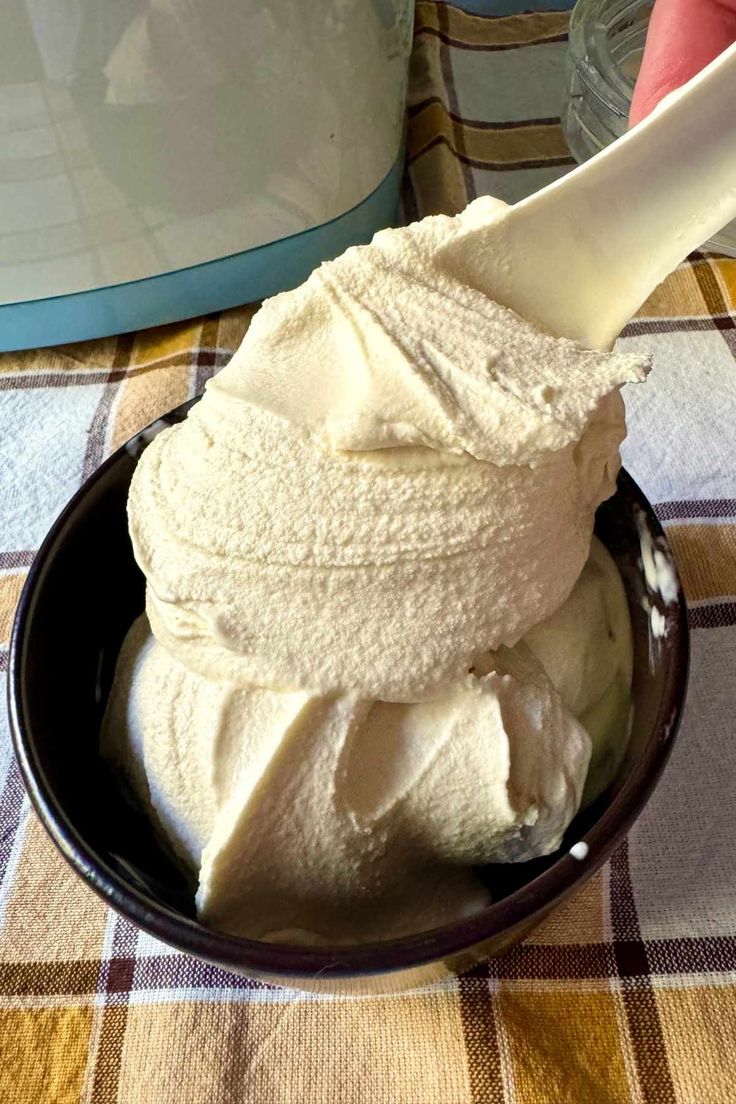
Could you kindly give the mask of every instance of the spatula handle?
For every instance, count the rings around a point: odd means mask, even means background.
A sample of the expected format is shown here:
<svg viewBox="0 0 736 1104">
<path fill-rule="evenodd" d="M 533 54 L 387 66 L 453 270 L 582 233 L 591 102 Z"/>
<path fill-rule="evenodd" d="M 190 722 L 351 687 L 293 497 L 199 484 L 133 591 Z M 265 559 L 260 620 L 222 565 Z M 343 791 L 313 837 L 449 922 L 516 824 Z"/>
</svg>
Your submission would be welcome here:
<svg viewBox="0 0 736 1104">
<path fill-rule="evenodd" d="M 581 167 L 511 208 L 504 219 L 476 231 L 472 283 L 555 335 L 571 337 L 590 347 L 607 348 L 652 291 L 674 267 L 736 215 L 736 44 L 732 45 L 684 87 L 666 98 L 649 117 Z M 449 249 L 463 248 L 457 241 Z"/>
</svg>

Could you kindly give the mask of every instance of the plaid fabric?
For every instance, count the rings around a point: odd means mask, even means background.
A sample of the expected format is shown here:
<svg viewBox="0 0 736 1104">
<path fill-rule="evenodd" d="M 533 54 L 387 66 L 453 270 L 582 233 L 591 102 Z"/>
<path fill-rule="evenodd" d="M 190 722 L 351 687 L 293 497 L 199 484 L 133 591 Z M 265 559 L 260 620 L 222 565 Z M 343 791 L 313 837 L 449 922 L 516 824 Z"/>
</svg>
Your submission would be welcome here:
<svg viewBox="0 0 736 1104">
<path fill-rule="evenodd" d="M 670 277 L 626 331 L 622 344 L 653 349 L 657 362 L 649 382 L 627 394 L 630 428 L 624 461 L 656 505 L 677 555 L 689 601 L 694 642 L 688 711 L 670 766 L 646 811 L 612 861 L 523 945 L 462 977 L 424 991 L 348 1000 L 275 990 L 218 971 L 170 950 L 106 909 L 59 858 L 27 806 L 2 716 L 0 723 L 0 1101 L 114 1104 L 281 1104 L 382 1104 L 619 1104 L 727 1104 L 736 1100 L 736 758 L 733 754 L 736 639 L 736 261 L 700 254 Z M 0 357 L 0 641 L 7 642 L 14 606 L 34 550 L 65 500 L 107 453 L 155 417 L 198 391 L 237 346 L 254 311 L 245 308 L 136 335 Z M 412 68 L 405 203 L 410 216 L 458 209 L 483 190 L 514 200 L 554 178 L 571 164 L 559 125 L 566 15 L 479 17 L 438 2 L 419 0 Z M 0 645 L 0 669 L 7 667 L 7 643 Z"/>
</svg>

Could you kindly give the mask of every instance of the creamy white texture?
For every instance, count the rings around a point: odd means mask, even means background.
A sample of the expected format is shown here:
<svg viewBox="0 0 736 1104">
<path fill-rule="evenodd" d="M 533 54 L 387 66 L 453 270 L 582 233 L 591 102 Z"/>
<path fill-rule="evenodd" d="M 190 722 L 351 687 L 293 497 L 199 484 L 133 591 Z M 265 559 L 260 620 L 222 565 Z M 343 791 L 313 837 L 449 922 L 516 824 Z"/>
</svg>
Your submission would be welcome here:
<svg viewBox="0 0 736 1104">
<path fill-rule="evenodd" d="M 283 938 L 298 929 L 301 940 L 346 943 L 428 929 L 480 908 L 489 898 L 472 874 L 472 864 L 521 860 L 554 851 L 579 805 L 590 753 L 590 740 L 563 704 L 531 652 L 496 657 L 496 669 L 480 679 L 469 675 L 454 690 L 431 702 L 397 704 L 243 689 L 210 681 L 186 670 L 154 641 L 143 618 L 137 621 L 124 645 L 105 724 L 103 749 L 122 766 L 177 850 L 199 872 L 198 913 L 203 920 L 228 931 L 258 938 Z"/>
<path fill-rule="evenodd" d="M 135 557 L 147 577 L 147 619 L 135 626 L 123 650 L 105 722 L 105 746 L 127 771 L 178 851 L 199 873 L 198 912 L 205 921 L 230 931 L 263 938 L 349 942 L 426 930 L 476 908 L 487 898 L 471 874 L 473 865 L 530 859 L 556 849 L 584 794 L 590 800 L 610 779 L 612 737 L 624 744 L 632 646 L 625 597 L 610 557 L 591 543 L 595 508 L 614 490 L 625 423 L 619 386 L 647 374 L 646 359 L 592 351 L 541 332 L 484 293 L 456 245 L 507 211 L 502 203 L 480 199 L 455 219 L 439 217 L 383 234 L 321 267 L 299 288 L 264 303 L 231 363 L 214 378 L 186 420 L 155 437 L 137 464 L 128 502 Z"/>
<path fill-rule="evenodd" d="M 601 543 L 594 537 L 589 559 L 569 599 L 551 618 L 532 629 L 525 639 L 528 645 L 547 672 L 567 707 L 584 727 L 592 742 L 592 751 L 582 801 L 583 806 L 590 804 L 612 783 L 618 772 L 627 747 L 631 721 L 631 692 L 633 657 L 632 631 L 625 589 L 615 564 Z"/>
<path fill-rule="evenodd" d="M 567 601 L 551 616 L 528 632 L 523 641 L 543 667 L 566 707 L 582 724 L 592 741 L 592 751 L 583 797 L 583 805 L 589 804 L 614 780 L 627 746 L 630 720 L 633 649 L 631 625 L 625 589 L 615 564 L 603 545 L 594 536 L 587 562 Z M 482 674 L 493 666 L 493 656 L 485 656 L 476 665 L 476 670 Z"/>
<path fill-rule="evenodd" d="M 103 749 L 125 772 L 174 847 L 199 874 L 198 909 L 202 919 L 225 930 L 253 937 L 338 942 L 385 938 L 434 927 L 480 908 L 489 898 L 470 871 L 474 864 L 525 860 L 554 850 L 581 801 L 584 785 L 589 799 L 609 782 L 625 745 L 625 731 L 605 703 L 620 682 L 626 709 L 631 671 L 631 634 L 623 586 L 608 552 L 595 540 L 586 566 L 566 604 L 513 648 L 483 657 L 483 665 L 440 698 L 410 705 L 240 688 L 191 673 L 154 641 L 144 617 L 135 622 L 122 649 L 104 725 Z M 601 719 L 591 741 L 572 709 L 584 720 L 598 710 Z"/>
<path fill-rule="evenodd" d="M 453 220 L 442 216 L 378 235 L 370 246 L 355 248 L 317 270 L 300 288 L 265 302 L 230 365 L 217 375 L 187 420 L 161 434 L 144 453 L 132 483 L 128 512 L 136 556 L 148 580 L 148 613 L 155 636 L 172 655 L 198 674 L 239 684 L 403 702 L 432 698 L 455 685 L 481 651 L 511 644 L 559 607 L 569 594 L 588 556 L 595 507 L 613 491 L 625 426 L 618 386 L 643 377 L 648 363 L 639 357 L 593 352 L 544 334 L 463 282 L 461 272 L 442 269 L 442 248 L 475 221 L 503 216 L 504 206 L 484 199 Z"/>
</svg>

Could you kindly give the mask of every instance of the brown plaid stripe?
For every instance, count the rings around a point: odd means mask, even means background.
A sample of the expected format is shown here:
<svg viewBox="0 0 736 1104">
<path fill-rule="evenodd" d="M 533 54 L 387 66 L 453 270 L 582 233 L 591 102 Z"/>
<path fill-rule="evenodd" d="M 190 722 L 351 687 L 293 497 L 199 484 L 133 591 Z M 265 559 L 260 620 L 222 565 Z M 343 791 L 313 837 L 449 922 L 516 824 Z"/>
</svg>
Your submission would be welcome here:
<svg viewBox="0 0 736 1104">
<path fill-rule="evenodd" d="M 668 1104 L 676 1099 L 667 1057 L 666 1046 L 651 983 L 650 970 L 646 946 L 641 937 L 628 862 L 628 842 L 624 841 L 610 861 L 611 915 L 614 954 L 618 973 L 621 980 L 621 994 L 642 1097 L 645 1104 Z"/>
<path fill-rule="evenodd" d="M 544 982 L 546 991 L 568 992 L 582 982 L 620 980 L 638 991 L 654 982 L 661 988 L 669 988 L 670 980 L 693 974 L 702 980 L 709 975 L 736 973 L 736 936 L 643 940 L 629 924 L 636 919 L 630 900 L 621 905 L 622 918 L 615 923 L 624 933 L 604 942 L 589 944 L 574 942 L 557 945 L 525 943 L 459 976 L 461 1003 L 469 1015 L 502 983 L 510 990 L 534 988 L 534 983 Z M 21 1007 L 25 998 L 46 997 L 78 998 L 83 1003 L 120 1005 L 123 1001 L 155 997 L 174 999 L 182 992 L 195 991 L 202 997 L 227 991 L 230 997 L 257 992 L 278 993 L 273 987 L 179 954 L 137 954 L 137 931 L 120 918 L 115 918 L 112 945 L 103 959 L 0 961 L 0 996 L 7 1006 L 16 997 Z M 616 867 L 626 857 L 618 853 L 612 868 L 614 872 L 614 892 L 617 896 L 627 875 Z M 22 787 L 17 776 L 11 781 L 12 791 L 3 797 L 9 806 L 13 800 L 22 805 Z M 472 1030 L 493 1035 L 493 1022 L 485 1025 L 473 1019 Z M 0 874 L 12 842 L 11 838 L 0 852 Z"/>
</svg>

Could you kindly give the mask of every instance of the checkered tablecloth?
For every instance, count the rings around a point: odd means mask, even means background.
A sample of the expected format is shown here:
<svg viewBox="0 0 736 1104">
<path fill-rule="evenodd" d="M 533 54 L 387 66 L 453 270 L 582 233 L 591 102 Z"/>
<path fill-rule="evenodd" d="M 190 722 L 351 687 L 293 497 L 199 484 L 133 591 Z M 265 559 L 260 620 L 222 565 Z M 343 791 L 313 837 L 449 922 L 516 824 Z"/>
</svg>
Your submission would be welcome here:
<svg viewBox="0 0 736 1104">
<path fill-rule="evenodd" d="M 170 950 L 107 909 L 62 862 L 29 809 L 11 752 L 4 716 L 0 717 L 0 1101 L 4 1104 L 114 1104 L 620 1104 L 726 1104 L 736 1101 L 736 543 L 736 261 L 700 254 L 670 277 L 626 331 L 621 344 L 653 351 L 656 364 L 648 383 L 626 393 L 630 429 L 624 459 L 664 521 L 684 579 L 693 634 L 692 677 L 686 717 L 668 770 L 641 819 L 614 858 L 524 944 L 480 969 L 427 990 L 360 999 L 314 997 L 246 982 Z M 5 666 L 13 608 L 35 550 L 66 499 L 107 454 L 152 419 L 196 393 L 236 348 L 254 311 L 247 306 L 218 316 L 111 339 L 0 357 L 0 671 Z M 559 123 L 567 15 L 559 14 L 482 18 L 432 0 L 419 0 L 411 75 L 405 204 L 410 217 L 457 209 L 486 190 L 511 201 L 543 185 L 571 165 Z"/>
</svg>

